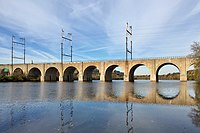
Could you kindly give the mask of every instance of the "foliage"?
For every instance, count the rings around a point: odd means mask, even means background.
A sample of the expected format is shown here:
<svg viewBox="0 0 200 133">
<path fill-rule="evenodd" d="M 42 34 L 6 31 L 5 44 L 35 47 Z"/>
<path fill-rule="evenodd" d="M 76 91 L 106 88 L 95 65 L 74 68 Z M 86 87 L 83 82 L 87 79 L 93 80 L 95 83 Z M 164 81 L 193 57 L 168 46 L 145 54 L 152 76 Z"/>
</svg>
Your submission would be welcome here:
<svg viewBox="0 0 200 133">
<path fill-rule="evenodd" d="M 192 121 L 192 122 L 195 126 L 200 127 L 200 105 L 196 105 L 198 106 L 192 108 L 191 113 L 190 112 L 189 117 L 191 117 Z"/>
<path fill-rule="evenodd" d="M 194 60 L 195 64 L 194 62 L 195 72 L 195 77 L 198 83 L 199 82 L 200 84 L 200 42 L 194 42 L 191 46 L 191 50 L 192 52 L 191 56 L 194 57 L 195 57 L 195 62 Z"/>
<path fill-rule="evenodd" d="M 200 127 L 200 88 L 199 90 L 200 86 L 199 84 L 196 84 L 195 87 L 195 100 L 197 104 L 197 105 L 192 108 L 191 111 L 188 116 L 192 119 L 192 122 L 196 127 Z"/>
<path fill-rule="evenodd" d="M 0 77 L 0 82 L 19 82 L 26 81 L 27 80 L 25 75 L 14 75 L 10 76 L 2 75 Z"/>
</svg>

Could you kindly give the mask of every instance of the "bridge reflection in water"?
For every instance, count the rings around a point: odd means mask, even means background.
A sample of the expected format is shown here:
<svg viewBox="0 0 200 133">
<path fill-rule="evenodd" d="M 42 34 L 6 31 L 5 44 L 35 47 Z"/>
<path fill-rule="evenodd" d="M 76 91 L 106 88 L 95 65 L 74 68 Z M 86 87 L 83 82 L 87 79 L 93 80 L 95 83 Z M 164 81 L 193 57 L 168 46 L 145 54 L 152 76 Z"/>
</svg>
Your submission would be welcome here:
<svg viewBox="0 0 200 133">
<path fill-rule="evenodd" d="M 132 102 L 140 103 L 163 104 L 187 105 L 195 105 L 195 99 L 196 95 L 194 91 L 194 83 L 192 82 L 160 82 L 161 83 L 152 82 L 140 81 L 134 83 L 128 82 L 122 82 L 118 81 L 110 82 L 100 82 L 95 82 L 90 83 L 84 82 L 77 82 L 69 83 L 63 82 L 49 83 L 45 82 L 41 83 L 9 83 L 6 85 L 7 89 L 0 89 L 0 101 L 27 100 L 47 100 L 52 99 L 61 100 L 70 99 L 82 101 L 106 101 L 127 102 L 125 101 Z"/>
<path fill-rule="evenodd" d="M 138 108 L 142 105 L 138 103 L 143 103 L 143 105 L 150 104 L 163 104 L 186 105 L 192 109 L 188 115 L 192 119 L 192 123 L 197 126 L 200 125 L 198 114 L 199 114 L 199 108 L 198 100 L 200 97 L 200 93 L 199 86 L 197 86 L 192 82 L 180 82 L 170 81 L 155 83 L 157 82 L 138 81 L 133 83 L 129 82 L 125 82 L 115 81 L 111 83 L 109 82 L 99 82 L 97 81 L 89 83 L 85 82 L 63 83 L 65 82 L 45 83 L 8 83 L 0 85 L 0 100 L 3 104 L 0 108 L 0 131 L 9 131 L 26 132 L 28 128 L 43 132 L 47 129 L 51 128 L 51 132 L 59 132 L 61 133 L 75 131 L 80 129 L 88 131 L 95 132 L 96 128 L 91 129 L 84 123 L 89 123 L 89 125 L 96 126 L 100 129 L 104 128 L 110 131 L 121 131 L 131 133 L 142 130 L 138 128 L 139 117 L 142 110 L 149 115 L 152 114 L 143 110 Z M 41 125 L 36 121 L 47 122 L 42 125 L 49 128 L 41 130 Z M 113 125 L 106 127 L 107 118 L 111 123 L 113 120 Z M 110 112 L 114 114 L 117 112 L 117 118 L 110 117 Z M 108 101 L 109 105 L 103 106 L 104 101 Z M 95 125 L 95 123 L 102 123 L 106 124 Z M 118 123 L 120 128 L 115 127 Z M 163 111 L 167 111 L 166 107 Z M 147 119 L 147 123 L 151 125 Z M 31 122 L 32 127 L 29 127 Z M 110 104 L 114 102 L 114 105 Z M 107 107 L 108 109 L 104 108 L 102 107 Z M 160 113 L 166 113 L 161 111 Z M 95 117 L 97 121 L 94 121 Z M 121 122 L 116 121 L 121 120 Z"/>
</svg>

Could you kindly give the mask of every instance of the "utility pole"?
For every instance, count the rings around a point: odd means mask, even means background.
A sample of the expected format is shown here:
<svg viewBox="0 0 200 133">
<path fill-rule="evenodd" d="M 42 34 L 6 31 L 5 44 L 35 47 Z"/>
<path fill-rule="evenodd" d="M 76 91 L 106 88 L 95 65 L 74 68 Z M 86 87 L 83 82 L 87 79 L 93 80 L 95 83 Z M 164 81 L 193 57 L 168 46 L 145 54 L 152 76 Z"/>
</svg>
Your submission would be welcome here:
<svg viewBox="0 0 200 133">
<path fill-rule="evenodd" d="M 24 65 L 25 63 L 25 50 L 26 52 L 25 43 L 25 38 L 19 38 L 20 41 L 18 41 L 16 40 L 14 34 L 12 37 L 12 42 L 11 53 L 11 57 L 12 71 L 13 71 L 14 58 L 15 59 L 20 59 L 24 61 Z M 23 57 L 18 57 L 14 55 L 14 50 L 15 46 L 19 46 L 19 45 L 23 46 Z"/>
<path fill-rule="evenodd" d="M 70 61 L 72 62 L 72 33 L 68 33 L 68 37 L 65 37 L 64 35 L 64 31 L 62 28 L 62 35 L 61 48 L 61 62 L 63 65 L 64 56 L 70 57 Z M 65 54 L 64 51 L 64 41 L 67 40 L 70 42 L 70 54 Z"/>
<path fill-rule="evenodd" d="M 128 54 L 131 54 L 131 61 L 132 59 L 132 26 L 129 26 L 127 21 L 126 32 L 126 60 L 128 60 Z M 130 48 L 129 50 L 129 46 L 130 44 Z"/>
<path fill-rule="evenodd" d="M 14 51 L 14 47 L 13 49 L 14 42 L 13 44 L 15 36 L 12 36 L 12 42 L 11 55 L 11 59 L 12 71 L 13 73 L 13 61 L 14 57 L 13 59 L 14 53 L 13 54 Z"/>
</svg>

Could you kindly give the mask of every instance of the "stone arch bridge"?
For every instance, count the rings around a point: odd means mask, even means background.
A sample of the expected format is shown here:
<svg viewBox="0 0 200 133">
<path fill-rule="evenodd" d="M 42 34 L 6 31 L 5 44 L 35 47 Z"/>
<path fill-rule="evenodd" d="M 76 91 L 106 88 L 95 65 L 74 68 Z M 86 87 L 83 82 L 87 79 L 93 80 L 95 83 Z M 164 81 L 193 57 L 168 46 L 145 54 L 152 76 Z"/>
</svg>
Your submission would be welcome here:
<svg viewBox="0 0 200 133">
<path fill-rule="evenodd" d="M 192 64 L 193 66 L 193 62 L 194 58 L 184 57 L 180 57 L 178 58 L 163 58 L 149 59 L 127 60 L 129 61 L 121 60 L 97 61 L 85 62 L 67 62 L 62 64 L 60 63 L 56 63 L 34 64 L 13 64 L 15 65 L 8 64 L 4 64 L 0 65 L 0 70 L 3 71 L 5 69 L 9 70 L 9 74 L 12 74 L 16 72 L 16 71 L 22 73 L 26 75 L 34 75 L 38 77 L 40 81 L 66 81 L 70 82 L 74 80 L 73 75 L 75 70 L 78 71 L 78 80 L 81 81 L 91 81 L 92 79 L 92 73 L 94 69 L 98 69 L 100 74 L 100 81 L 112 81 L 112 72 L 116 67 L 120 67 L 123 70 L 124 74 L 124 81 L 134 81 L 134 73 L 136 69 L 140 66 L 144 65 L 145 66 L 149 69 L 150 75 L 150 80 L 153 81 L 158 81 L 158 73 L 161 67 L 162 67 L 169 64 L 173 65 L 177 67 L 180 73 L 180 81 L 187 81 L 187 71 Z"/>
</svg>

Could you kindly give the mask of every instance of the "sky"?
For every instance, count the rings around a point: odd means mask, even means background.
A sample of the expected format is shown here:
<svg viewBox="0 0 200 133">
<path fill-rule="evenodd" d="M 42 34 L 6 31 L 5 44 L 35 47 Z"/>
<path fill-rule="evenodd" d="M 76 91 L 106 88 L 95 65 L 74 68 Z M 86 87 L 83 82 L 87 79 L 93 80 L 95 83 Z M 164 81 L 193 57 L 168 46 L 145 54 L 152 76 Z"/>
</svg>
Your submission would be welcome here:
<svg viewBox="0 0 200 133">
<path fill-rule="evenodd" d="M 31 63 L 32 61 L 35 63 L 56 62 L 60 62 L 60 54 L 61 34 L 62 28 L 65 32 L 65 36 L 67 37 L 67 33 L 72 33 L 73 57 L 73 61 L 113 60 L 120 59 L 125 59 L 125 30 L 127 21 L 133 28 L 133 58 L 171 57 L 174 56 L 186 56 L 191 53 L 190 46 L 194 41 L 199 41 L 200 37 L 200 0 L 140 0 L 83 0 L 30 0 L 0 0 L 0 64 L 7 64 L 11 63 L 11 55 L 12 35 L 16 35 L 16 41 L 21 41 L 17 39 L 25 36 L 26 42 L 26 63 Z M 23 48 L 19 46 L 14 46 L 15 56 L 19 57 L 23 57 Z M 70 46 L 68 41 L 64 41 L 64 53 L 69 54 L 70 50 Z M 14 60 L 15 63 L 23 63 L 23 60 Z M 71 60 L 66 57 L 64 59 L 66 62 Z"/>
</svg>

